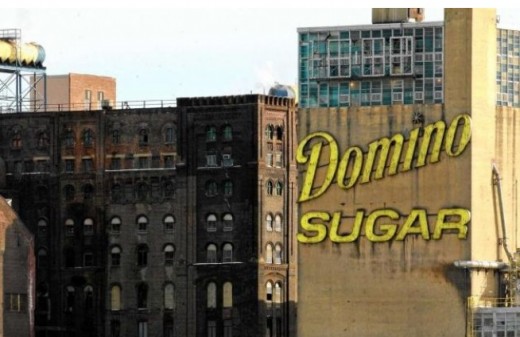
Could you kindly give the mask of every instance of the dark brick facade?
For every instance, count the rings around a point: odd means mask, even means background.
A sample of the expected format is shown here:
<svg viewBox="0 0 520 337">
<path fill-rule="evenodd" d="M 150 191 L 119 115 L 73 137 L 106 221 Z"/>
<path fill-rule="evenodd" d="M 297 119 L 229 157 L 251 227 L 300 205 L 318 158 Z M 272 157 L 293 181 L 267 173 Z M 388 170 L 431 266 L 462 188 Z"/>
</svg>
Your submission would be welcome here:
<svg viewBox="0 0 520 337">
<path fill-rule="evenodd" d="M 239 96 L 179 99 L 177 108 L 158 108 L 94 111 L 79 111 L 0 115 L 0 156 L 6 163 L 6 185 L 18 195 L 19 214 L 36 237 L 35 251 L 38 256 L 36 326 L 37 336 L 288 336 L 295 334 L 294 325 L 296 294 L 296 247 L 291 225 L 295 218 L 296 168 L 292 151 L 295 143 L 295 106 L 293 100 L 257 95 Z"/>
</svg>

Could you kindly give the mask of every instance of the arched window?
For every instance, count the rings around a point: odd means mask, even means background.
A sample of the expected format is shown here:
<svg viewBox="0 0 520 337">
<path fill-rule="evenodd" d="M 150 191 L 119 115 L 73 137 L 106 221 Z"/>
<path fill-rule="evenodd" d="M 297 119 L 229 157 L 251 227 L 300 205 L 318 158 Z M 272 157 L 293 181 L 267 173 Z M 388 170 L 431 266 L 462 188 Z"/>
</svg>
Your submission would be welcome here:
<svg viewBox="0 0 520 337">
<path fill-rule="evenodd" d="M 229 197 L 233 195 L 233 182 L 230 180 L 225 180 L 223 184 L 223 192 L 224 196 Z"/>
<path fill-rule="evenodd" d="M 233 215 L 230 213 L 225 213 L 223 216 L 223 230 L 226 231 L 231 231 L 233 228 Z"/>
<path fill-rule="evenodd" d="M 121 219 L 118 217 L 113 217 L 111 220 L 111 228 L 112 232 L 117 233 L 119 233 L 121 229 Z"/>
<path fill-rule="evenodd" d="M 214 126 L 208 126 L 206 130 L 206 141 L 208 142 L 212 142 L 216 141 L 216 127 Z"/>
<path fill-rule="evenodd" d="M 121 310 L 121 287 L 118 285 L 112 285 L 110 293 L 111 305 L 110 307 L 112 311 L 117 311 Z"/>
<path fill-rule="evenodd" d="M 274 292 L 274 302 L 277 303 L 281 303 L 282 301 L 282 290 L 280 281 L 275 283 Z"/>
<path fill-rule="evenodd" d="M 66 292 L 66 303 L 65 310 L 68 312 L 72 312 L 74 311 L 75 301 L 75 290 L 73 286 L 67 286 L 65 290 Z"/>
<path fill-rule="evenodd" d="M 171 283 L 167 283 L 164 287 L 164 308 L 168 310 L 173 310 L 175 305 L 175 289 L 173 284 Z"/>
<path fill-rule="evenodd" d="M 175 143 L 176 139 L 175 129 L 171 126 L 167 126 L 164 130 L 164 141 L 166 144 L 170 144 Z"/>
<path fill-rule="evenodd" d="M 174 257 L 175 249 L 173 245 L 171 244 L 167 244 L 164 248 L 164 264 L 168 266 L 169 266 L 173 265 L 174 261 Z"/>
<path fill-rule="evenodd" d="M 73 220 L 69 218 L 65 220 L 65 232 L 66 236 L 74 236 L 74 220 Z"/>
<path fill-rule="evenodd" d="M 92 130 L 90 129 L 85 129 L 83 132 L 83 145 L 86 147 L 91 147 L 93 144 L 93 139 L 94 139 Z"/>
<path fill-rule="evenodd" d="M 149 138 L 148 135 L 148 130 L 144 128 L 141 128 L 139 131 L 139 145 L 143 146 L 148 145 Z"/>
<path fill-rule="evenodd" d="M 84 199 L 92 199 L 94 192 L 94 187 L 90 184 L 85 184 L 83 187 L 83 193 Z"/>
<path fill-rule="evenodd" d="M 276 184 L 276 194 L 277 196 L 281 196 L 283 191 L 283 185 L 279 180 Z"/>
<path fill-rule="evenodd" d="M 44 148 L 48 146 L 49 144 L 49 136 L 47 132 L 48 131 L 42 131 L 38 133 L 38 139 L 37 144 L 38 148 Z"/>
<path fill-rule="evenodd" d="M 74 139 L 74 132 L 70 129 L 66 131 L 64 137 L 64 145 L 67 147 L 74 147 L 75 140 Z"/>
<path fill-rule="evenodd" d="M 137 265 L 142 267 L 147 266 L 148 247 L 146 244 L 139 244 L 137 248 Z"/>
<path fill-rule="evenodd" d="M 272 125 L 267 125 L 265 131 L 265 135 L 268 140 L 272 140 L 273 138 L 274 133 L 274 129 Z"/>
<path fill-rule="evenodd" d="M 229 125 L 225 125 L 223 129 L 223 138 L 225 141 L 229 141 L 232 140 L 233 137 L 232 132 L 232 127 Z"/>
<path fill-rule="evenodd" d="M 271 282 L 269 280 L 266 285 L 266 300 L 267 302 L 271 302 L 273 298 L 273 286 Z"/>
<path fill-rule="evenodd" d="M 214 214 L 209 214 L 206 219 L 207 231 L 209 232 L 213 232 L 217 230 L 217 216 Z"/>
<path fill-rule="evenodd" d="M 15 130 L 11 138 L 11 148 L 14 149 L 21 149 L 22 147 L 22 138 L 21 133 L 19 130 Z"/>
<path fill-rule="evenodd" d="M 111 266 L 120 266 L 121 254 L 121 248 L 118 246 L 114 246 L 111 250 Z"/>
<path fill-rule="evenodd" d="M 88 218 L 84 220 L 83 225 L 83 231 L 84 235 L 92 235 L 94 232 L 94 223 L 92 219 L 90 218 Z"/>
<path fill-rule="evenodd" d="M 70 201 L 74 200 L 75 196 L 75 190 L 74 186 L 69 184 L 64 187 L 64 192 L 66 201 Z"/>
<path fill-rule="evenodd" d="M 218 186 L 216 182 L 212 180 L 211 180 L 206 183 L 205 191 L 206 189 L 206 196 L 211 197 L 216 196 L 218 193 Z"/>
<path fill-rule="evenodd" d="M 93 291 L 93 287 L 89 285 L 86 285 L 84 289 L 84 305 L 85 313 L 91 313 L 93 308 L 93 302 L 94 304 L 93 297 L 94 292 Z"/>
<path fill-rule="evenodd" d="M 175 220 L 174 216 L 170 215 L 166 215 L 168 216 L 165 216 L 163 222 L 164 230 L 167 231 L 173 231 L 174 229 Z"/>
<path fill-rule="evenodd" d="M 233 260 L 233 248 L 232 244 L 228 243 L 225 243 L 223 247 L 223 251 L 222 262 L 232 262 Z"/>
<path fill-rule="evenodd" d="M 282 228 L 282 218 L 280 214 L 276 214 L 275 219 L 274 226 L 274 230 L 278 232 L 281 232 Z"/>
<path fill-rule="evenodd" d="M 119 129 L 116 129 L 112 130 L 112 143 L 115 145 L 119 144 L 121 140 L 121 133 Z"/>
<path fill-rule="evenodd" d="M 209 282 L 206 289 L 207 291 L 207 308 L 210 309 L 216 309 L 217 305 L 217 298 L 216 294 L 217 290 L 216 284 L 213 282 Z"/>
<path fill-rule="evenodd" d="M 146 216 L 142 215 L 137 218 L 137 228 L 139 232 L 146 232 L 148 223 L 148 220 Z"/>
<path fill-rule="evenodd" d="M 48 265 L 48 256 L 47 251 L 45 248 L 41 248 L 38 250 L 37 259 L 37 267 L 40 268 L 46 268 Z"/>
<path fill-rule="evenodd" d="M 273 249 L 272 244 L 268 243 L 266 246 L 266 263 L 268 264 L 272 264 L 273 262 Z"/>
<path fill-rule="evenodd" d="M 142 309 L 147 308 L 148 287 L 146 283 L 142 283 L 138 284 L 136 289 L 137 291 L 137 305 L 138 309 Z"/>
<path fill-rule="evenodd" d="M 268 195 L 272 195 L 273 191 L 273 184 L 271 180 L 270 179 L 267 183 L 267 193 Z"/>
<path fill-rule="evenodd" d="M 268 231 L 272 231 L 273 229 L 273 218 L 271 214 L 270 213 L 266 215 L 266 230 Z"/>
<path fill-rule="evenodd" d="M 277 126 L 276 129 L 276 139 L 278 140 L 282 140 L 283 136 L 283 128 L 281 126 Z"/>
<path fill-rule="evenodd" d="M 206 262 L 211 263 L 216 263 L 217 261 L 217 246 L 214 244 L 209 244 L 206 249 Z"/>
<path fill-rule="evenodd" d="M 281 264 L 282 262 L 282 247 L 280 244 L 276 244 L 274 254 L 274 263 L 277 264 Z"/>
<path fill-rule="evenodd" d="M 40 237 L 44 237 L 47 235 L 48 229 L 48 225 L 46 220 L 44 219 L 39 219 L 37 224 L 38 236 Z"/>
<path fill-rule="evenodd" d="M 230 282 L 225 282 L 223 286 L 223 308 L 232 308 L 233 306 L 233 290 L 232 283 Z"/>
</svg>

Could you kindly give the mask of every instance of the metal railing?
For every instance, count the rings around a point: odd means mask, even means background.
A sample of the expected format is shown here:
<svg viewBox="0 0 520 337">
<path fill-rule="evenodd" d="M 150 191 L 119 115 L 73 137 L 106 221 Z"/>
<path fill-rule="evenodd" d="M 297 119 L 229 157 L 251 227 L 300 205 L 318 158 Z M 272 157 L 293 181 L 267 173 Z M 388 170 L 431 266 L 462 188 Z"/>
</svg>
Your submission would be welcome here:
<svg viewBox="0 0 520 337">
<path fill-rule="evenodd" d="M 51 112 L 62 111 L 83 111 L 106 110 L 140 109 L 147 108 L 159 108 L 176 107 L 176 100 L 133 100 L 131 101 L 124 101 L 110 102 L 110 104 L 103 104 L 100 102 L 69 103 L 57 104 L 44 104 L 40 102 L 32 102 L 28 104 L 25 102 L 21 112 L 43 112 L 47 111 Z M 5 105 L 0 104 L 0 113 L 15 113 L 17 112 L 13 105 L 3 104 Z"/>
</svg>

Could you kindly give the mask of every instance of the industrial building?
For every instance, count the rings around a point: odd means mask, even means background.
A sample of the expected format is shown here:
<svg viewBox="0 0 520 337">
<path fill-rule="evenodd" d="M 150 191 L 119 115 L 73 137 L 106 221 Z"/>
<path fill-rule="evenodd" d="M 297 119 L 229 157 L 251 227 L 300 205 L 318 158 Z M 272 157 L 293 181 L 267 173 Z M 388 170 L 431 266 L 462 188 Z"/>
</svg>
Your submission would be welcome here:
<svg viewBox="0 0 520 337">
<path fill-rule="evenodd" d="M 372 25 L 299 28 L 299 79 L 300 107 L 298 113 L 299 214 L 298 307 L 298 336 L 331 336 L 520 336 L 518 265 L 518 179 L 520 168 L 516 155 L 520 145 L 518 112 L 520 44 L 519 31 L 498 29 L 495 9 L 445 9 L 444 22 L 423 22 L 423 9 L 374 9 Z"/>
<path fill-rule="evenodd" d="M 293 99 L 259 95 L 189 98 L 178 99 L 176 107 L 63 111 L 0 114 L 0 161 L 4 163 L 0 194 L 11 197 L 20 217 L 35 237 L 36 267 L 35 336 L 105 336 L 109 337 L 184 336 L 294 336 L 297 262 L 296 234 L 290 224 L 296 220 L 296 168 L 294 152 L 296 140 L 295 117 L 297 108 Z"/>
</svg>

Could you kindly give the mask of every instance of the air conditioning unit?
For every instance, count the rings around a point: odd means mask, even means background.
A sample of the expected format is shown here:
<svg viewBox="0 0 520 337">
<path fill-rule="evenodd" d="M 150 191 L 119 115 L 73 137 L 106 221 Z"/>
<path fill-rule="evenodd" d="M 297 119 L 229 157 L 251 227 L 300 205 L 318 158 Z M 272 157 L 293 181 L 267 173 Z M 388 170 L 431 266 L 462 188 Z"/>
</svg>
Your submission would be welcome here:
<svg viewBox="0 0 520 337">
<path fill-rule="evenodd" d="M 101 101 L 101 108 L 104 109 L 110 110 L 112 107 L 110 103 L 110 100 L 105 100 L 105 99 Z"/>
</svg>

